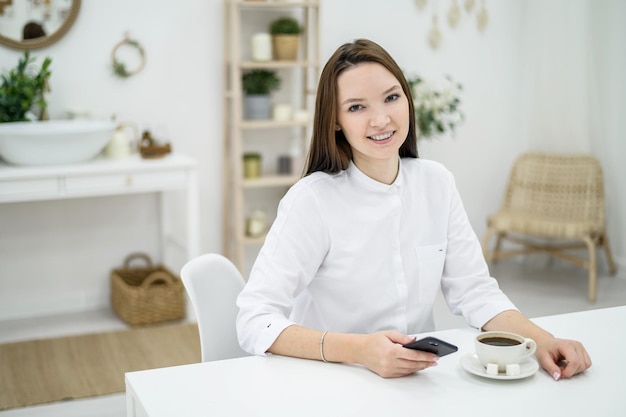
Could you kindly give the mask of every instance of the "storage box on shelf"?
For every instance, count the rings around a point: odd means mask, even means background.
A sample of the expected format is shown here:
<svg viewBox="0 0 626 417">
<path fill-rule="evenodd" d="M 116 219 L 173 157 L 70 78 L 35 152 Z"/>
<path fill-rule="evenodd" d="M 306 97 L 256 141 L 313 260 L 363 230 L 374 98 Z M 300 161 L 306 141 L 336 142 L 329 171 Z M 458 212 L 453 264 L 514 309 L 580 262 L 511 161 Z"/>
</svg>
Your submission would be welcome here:
<svg viewBox="0 0 626 417">
<path fill-rule="evenodd" d="M 250 222 L 250 217 L 263 211 L 266 216 L 266 229 L 270 226 L 280 198 L 301 176 L 312 121 L 314 97 L 320 69 L 319 58 L 319 1 L 255 1 L 225 0 L 224 90 L 224 161 L 224 252 L 238 267 L 245 277 L 253 259 L 264 240 L 264 233 L 259 233 L 259 222 Z M 243 101 L 244 97 L 243 75 L 259 69 L 274 72 L 280 79 L 278 90 L 271 93 L 272 112 L 269 118 L 250 120 L 245 118 Z M 291 19 L 291 31 L 295 20 L 300 29 L 298 47 L 295 59 L 277 59 L 273 49 L 270 32 L 272 23 Z M 261 173 L 252 177 L 244 175 L 244 155 L 257 154 Z M 255 224 L 254 232 L 247 230 L 249 224 Z"/>
</svg>

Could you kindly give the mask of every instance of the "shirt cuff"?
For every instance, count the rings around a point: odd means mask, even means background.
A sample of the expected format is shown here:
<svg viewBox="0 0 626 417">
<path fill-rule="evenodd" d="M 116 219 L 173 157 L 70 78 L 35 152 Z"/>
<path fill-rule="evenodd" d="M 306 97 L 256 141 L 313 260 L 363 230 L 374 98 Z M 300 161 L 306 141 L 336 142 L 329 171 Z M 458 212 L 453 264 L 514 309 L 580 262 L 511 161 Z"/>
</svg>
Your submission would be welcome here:
<svg viewBox="0 0 626 417">
<path fill-rule="evenodd" d="M 288 327 L 296 323 L 285 318 L 275 317 L 265 328 L 260 334 L 254 347 L 254 354 L 263 356 L 267 355 L 267 351 L 286 327 Z"/>
</svg>

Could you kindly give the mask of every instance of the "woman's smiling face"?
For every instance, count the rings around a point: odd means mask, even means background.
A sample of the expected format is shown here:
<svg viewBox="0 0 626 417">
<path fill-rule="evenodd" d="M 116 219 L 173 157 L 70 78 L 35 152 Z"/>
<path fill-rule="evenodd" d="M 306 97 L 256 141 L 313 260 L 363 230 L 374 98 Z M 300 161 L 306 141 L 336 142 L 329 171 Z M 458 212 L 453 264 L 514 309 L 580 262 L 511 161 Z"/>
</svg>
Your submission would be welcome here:
<svg viewBox="0 0 626 417">
<path fill-rule="evenodd" d="M 407 137 L 409 126 L 409 111 L 408 100 L 395 76 L 383 66 L 377 63 L 362 63 L 346 70 L 337 78 L 338 98 L 338 126 L 343 132 L 352 149 L 354 163 L 364 172 L 369 175 L 367 171 L 372 168 L 376 170 L 392 167 L 397 170 L 399 148 Z"/>
</svg>

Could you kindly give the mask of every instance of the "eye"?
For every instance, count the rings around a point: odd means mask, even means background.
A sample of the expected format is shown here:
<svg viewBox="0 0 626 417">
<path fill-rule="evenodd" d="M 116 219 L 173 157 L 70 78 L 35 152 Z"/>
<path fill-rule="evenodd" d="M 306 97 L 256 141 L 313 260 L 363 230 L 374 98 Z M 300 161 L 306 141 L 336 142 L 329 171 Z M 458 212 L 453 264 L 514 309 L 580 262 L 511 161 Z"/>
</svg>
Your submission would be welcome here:
<svg viewBox="0 0 626 417">
<path fill-rule="evenodd" d="M 400 97 L 400 95 L 395 93 L 390 95 L 386 98 L 386 102 L 390 102 L 398 100 Z"/>
<path fill-rule="evenodd" d="M 363 107 L 363 106 L 359 104 L 357 104 L 350 106 L 348 109 L 349 112 L 355 112 L 362 109 Z"/>
</svg>

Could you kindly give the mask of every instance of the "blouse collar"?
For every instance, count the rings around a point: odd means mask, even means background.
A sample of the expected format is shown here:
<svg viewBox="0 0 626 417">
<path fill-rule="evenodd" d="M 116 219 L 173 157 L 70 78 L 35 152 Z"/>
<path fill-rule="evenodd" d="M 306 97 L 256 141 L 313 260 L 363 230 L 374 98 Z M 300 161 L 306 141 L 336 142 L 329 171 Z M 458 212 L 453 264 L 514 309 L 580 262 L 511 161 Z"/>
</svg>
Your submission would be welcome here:
<svg viewBox="0 0 626 417">
<path fill-rule="evenodd" d="M 365 174 L 351 161 L 346 171 L 348 177 L 355 180 L 366 187 L 375 191 L 386 192 L 395 189 L 399 189 L 401 186 L 403 181 L 402 166 L 402 158 L 399 158 L 399 164 L 397 176 L 393 183 L 389 185 L 378 181 L 371 178 Z"/>
</svg>

